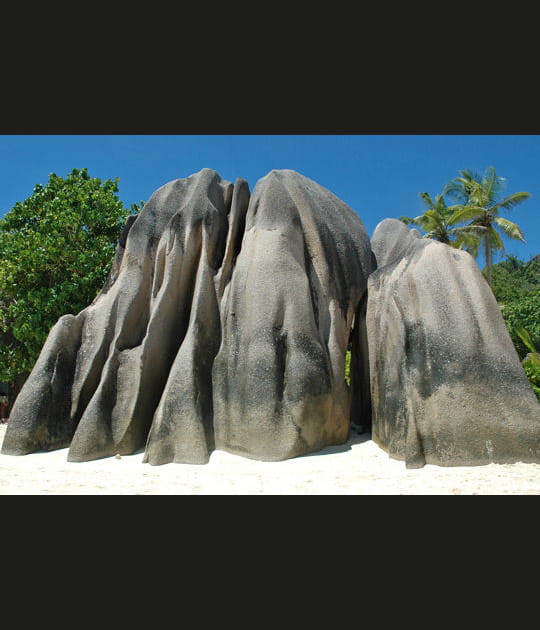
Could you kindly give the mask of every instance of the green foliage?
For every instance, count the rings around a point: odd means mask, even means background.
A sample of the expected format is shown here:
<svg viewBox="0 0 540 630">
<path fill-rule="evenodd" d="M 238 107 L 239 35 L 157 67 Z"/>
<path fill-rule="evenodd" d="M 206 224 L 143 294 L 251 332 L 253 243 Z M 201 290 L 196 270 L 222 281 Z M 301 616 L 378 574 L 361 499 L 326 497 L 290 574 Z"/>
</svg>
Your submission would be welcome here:
<svg viewBox="0 0 540 630">
<path fill-rule="evenodd" d="M 498 176 L 494 168 L 490 166 L 482 175 L 469 170 L 461 170 L 458 177 L 446 184 L 441 194 L 432 199 L 428 193 L 419 193 L 421 199 L 427 207 L 423 214 L 413 218 L 404 216 L 399 219 L 408 225 L 413 225 L 424 231 L 424 238 L 430 238 L 467 251 L 476 258 L 482 249 L 485 257 L 487 273 L 486 278 L 491 286 L 492 282 L 493 254 L 499 251 L 505 252 L 503 238 L 524 241 L 524 236 L 518 225 L 499 215 L 501 210 L 508 211 L 530 197 L 528 192 L 518 192 L 502 198 L 502 192 L 506 184 L 505 178 Z M 449 207 L 445 200 L 446 196 L 458 203 Z"/>
<path fill-rule="evenodd" d="M 533 358 L 528 355 L 522 362 L 522 364 L 533 389 L 540 403 L 540 359 L 538 354 L 536 354 L 536 358 Z"/>
<path fill-rule="evenodd" d="M 492 290 L 500 306 L 507 327 L 518 353 L 522 357 L 530 350 L 518 332 L 523 327 L 527 331 L 534 346 L 540 347 L 540 256 L 536 256 L 527 262 L 520 260 L 514 256 L 510 255 L 503 261 L 492 266 Z"/>
<path fill-rule="evenodd" d="M 537 351 L 535 347 L 531 336 L 527 330 L 521 324 L 517 324 L 514 329 L 517 334 L 523 342 L 529 351 L 529 352 L 535 354 L 533 355 L 538 355 Z M 537 361 L 540 362 L 540 359 L 537 358 Z"/>
<path fill-rule="evenodd" d="M 433 200 L 428 192 L 423 192 L 418 195 L 427 208 L 422 215 L 412 218 L 404 216 L 399 219 L 407 225 L 411 225 L 421 229 L 425 232 L 422 237 L 440 241 L 453 247 L 460 247 L 462 243 L 463 238 L 460 232 L 461 228 L 457 227 L 456 212 L 461 210 L 461 206 L 447 206 L 444 198 L 444 194 L 438 195 Z"/>
<path fill-rule="evenodd" d="M 347 349 L 345 357 L 345 380 L 348 386 L 350 386 L 351 382 L 350 375 L 351 355 L 351 351 Z"/>
<path fill-rule="evenodd" d="M 502 193 L 506 185 L 506 179 L 497 175 L 494 167 L 489 166 L 483 175 L 478 174 L 468 170 L 459 171 L 460 176 L 451 181 L 445 188 L 445 193 L 456 200 L 461 204 L 461 208 L 453 218 L 458 222 L 469 222 L 464 231 L 470 240 L 466 248 L 475 258 L 482 247 L 485 257 L 488 283 L 492 285 L 492 277 L 493 253 L 504 250 L 503 237 L 524 241 L 523 233 L 517 224 L 499 216 L 501 210 L 510 210 L 531 196 L 526 192 L 518 192 L 502 198 Z"/>
<path fill-rule="evenodd" d="M 531 336 L 527 330 L 520 324 L 515 326 L 514 330 L 529 351 L 523 360 L 522 363 L 524 370 L 539 401 L 540 401 L 540 355 L 536 349 Z"/>
<path fill-rule="evenodd" d="M 528 332 L 535 347 L 540 347 L 540 289 L 537 290 L 531 294 L 501 305 L 502 314 L 517 351 L 521 358 L 527 352 L 527 348 L 523 340 L 516 331 L 516 326 L 523 326 Z"/>
<path fill-rule="evenodd" d="M 37 183 L 31 196 L 24 201 L 16 203 L 0 222 L 0 381 L 14 381 L 31 370 L 51 328 L 61 316 L 67 313 L 75 314 L 90 304 L 102 287 L 108 275 L 120 232 L 128 215 L 139 210 L 136 205 L 127 210 L 118 197 L 118 179 L 102 181 L 88 175 L 87 168 L 73 170 L 65 179 L 52 173 L 45 187 Z"/>
<path fill-rule="evenodd" d="M 508 256 L 506 260 L 493 266 L 493 280 L 492 289 L 499 303 L 505 323 L 533 389 L 540 401 L 540 356 L 537 351 L 540 346 L 540 256 L 536 256 L 528 262 L 521 261 L 514 256 Z"/>
<path fill-rule="evenodd" d="M 508 255 L 504 261 L 503 261 L 492 266 L 492 283 L 491 288 L 497 300 L 500 304 L 504 304 L 515 301 L 528 296 L 532 293 L 540 289 L 540 256 L 535 257 L 528 262 L 524 262 L 513 255 Z M 486 275 L 486 269 L 482 272 Z"/>
</svg>

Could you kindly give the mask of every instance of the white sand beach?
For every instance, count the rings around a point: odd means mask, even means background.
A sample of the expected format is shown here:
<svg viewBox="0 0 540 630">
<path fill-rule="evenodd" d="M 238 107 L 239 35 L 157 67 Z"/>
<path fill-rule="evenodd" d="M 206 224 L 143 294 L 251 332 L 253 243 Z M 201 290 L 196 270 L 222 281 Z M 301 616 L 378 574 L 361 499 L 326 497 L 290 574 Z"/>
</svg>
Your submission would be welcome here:
<svg viewBox="0 0 540 630">
<path fill-rule="evenodd" d="M 421 469 L 407 470 L 403 462 L 391 458 L 366 435 L 353 434 L 344 446 L 326 448 L 317 453 L 279 462 L 259 462 L 220 451 L 213 452 L 208 465 L 169 464 L 157 467 L 142 463 L 143 452 L 129 456 L 107 458 L 85 463 L 67 463 L 67 449 L 19 456 L 0 455 L 0 495 L 208 495 L 500 495 L 540 495 L 540 464 L 521 463 L 467 467 L 442 467 L 427 465 Z M 0 444 L 3 440 L 7 425 L 0 425 Z"/>
</svg>

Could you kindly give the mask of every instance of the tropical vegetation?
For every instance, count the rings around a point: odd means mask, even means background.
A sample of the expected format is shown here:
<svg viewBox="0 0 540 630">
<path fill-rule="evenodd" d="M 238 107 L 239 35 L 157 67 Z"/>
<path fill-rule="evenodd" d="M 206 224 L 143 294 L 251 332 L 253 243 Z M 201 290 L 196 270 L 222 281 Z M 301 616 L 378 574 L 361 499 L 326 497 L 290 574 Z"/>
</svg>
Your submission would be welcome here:
<svg viewBox="0 0 540 630">
<path fill-rule="evenodd" d="M 92 302 L 107 278 L 120 233 L 128 215 L 138 211 L 137 203 L 126 209 L 118 196 L 118 179 L 103 181 L 88 174 L 87 169 L 74 169 L 65 179 L 52 172 L 46 185 L 36 184 L 32 195 L 9 210 L 0 221 L 0 380 L 10 384 L 10 396 L 12 400 L 31 370 L 51 328 L 61 316 L 67 313 L 77 313 Z"/>
<path fill-rule="evenodd" d="M 427 207 L 424 213 L 414 218 L 404 216 L 400 218 L 404 223 L 418 227 L 424 231 L 424 236 L 467 251 L 476 258 L 481 252 L 484 256 L 487 280 L 491 287 L 493 260 L 495 252 L 505 252 L 503 238 L 525 241 L 523 233 L 517 224 L 500 215 L 501 210 L 509 211 L 530 197 L 529 192 L 518 192 L 502 197 L 506 184 L 506 179 L 498 175 L 494 167 L 490 166 L 482 175 L 470 170 L 460 170 L 458 176 L 445 185 L 441 194 L 432 199 L 428 193 L 419 193 L 420 197 Z M 447 206 L 445 197 L 457 203 Z"/>
<path fill-rule="evenodd" d="M 404 216 L 400 217 L 401 221 L 408 225 L 420 228 L 424 233 L 424 238 L 434 239 L 453 247 L 459 247 L 466 244 L 465 239 L 467 235 L 459 225 L 457 224 L 461 222 L 457 216 L 457 212 L 462 209 L 461 205 L 448 206 L 445 200 L 444 190 L 442 194 L 436 195 L 434 199 L 426 192 L 419 193 L 420 198 L 427 208 L 422 214 L 412 218 Z"/>
<path fill-rule="evenodd" d="M 533 388 L 540 400 L 540 369 L 534 356 L 540 346 L 540 254 L 526 262 L 510 255 L 503 261 L 493 266 L 493 277 L 492 290 L 499 304 L 506 325 Z"/>
<path fill-rule="evenodd" d="M 527 330 L 519 323 L 514 329 L 529 351 L 527 355 L 523 358 L 522 363 L 524 370 L 539 401 L 540 401 L 540 355 Z"/>
<path fill-rule="evenodd" d="M 530 192 L 517 192 L 503 197 L 502 194 L 506 185 L 506 179 L 498 175 L 494 167 L 489 166 L 483 175 L 478 174 L 468 170 L 459 171 L 460 175 L 448 184 L 445 191 L 448 196 L 457 200 L 463 207 L 455 214 L 455 219 L 459 221 L 469 221 L 466 231 L 475 238 L 466 245 L 469 251 L 475 258 L 482 248 L 484 253 L 488 284 L 492 284 L 493 253 L 499 251 L 504 252 L 505 248 L 502 238 L 507 237 L 514 240 L 525 241 L 522 231 L 517 224 L 499 215 L 502 210 L 510 210 L 530 197 Z"/>
</svg>

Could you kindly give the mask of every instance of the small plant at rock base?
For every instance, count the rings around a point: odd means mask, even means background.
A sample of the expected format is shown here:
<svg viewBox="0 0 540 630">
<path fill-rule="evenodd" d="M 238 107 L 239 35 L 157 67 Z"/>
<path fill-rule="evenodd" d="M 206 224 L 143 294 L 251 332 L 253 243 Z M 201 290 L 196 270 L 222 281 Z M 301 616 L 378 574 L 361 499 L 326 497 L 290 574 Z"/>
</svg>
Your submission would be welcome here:
<svg viewBox="0 0 540 630">
<path fill-rule="evenodd" d="M 351 356 L 351 351 L 347 350 L 345 357 L 345 380 L 348 386 L 350 386 L 351 382 L 350 374 Z"/>
<path fill-rule="evenodd" d="M 522 361 L 522 365 L 534 391 L 539 401 L 540 401 L 540 354 L 536 349 L 528 332 L 521 324 L 517 324 L 514 328 L 514 331 L 520 338 L 529 351 Z"/>
</svg>

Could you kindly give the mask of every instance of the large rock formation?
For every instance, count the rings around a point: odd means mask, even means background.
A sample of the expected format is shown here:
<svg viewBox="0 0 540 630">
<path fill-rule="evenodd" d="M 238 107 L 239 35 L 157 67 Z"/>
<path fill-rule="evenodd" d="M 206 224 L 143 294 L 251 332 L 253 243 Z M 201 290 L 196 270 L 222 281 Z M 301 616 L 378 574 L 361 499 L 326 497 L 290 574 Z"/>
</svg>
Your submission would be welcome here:
<svg viewBox="0 0 540 630">
<path fill-rule="evenodd" d="M 540 407 L 527 379 L 504 323 L 497 302 L 473 258 L 468 254 L 432 240 L 419 238 L 418 232 L 393 219 L 387 219 L 376 227 L 371 242 L 378 269 L 370 276 L 368 287 L 367 328 L 372 400 L 372 436 L 374 441 L 396 458 L 405 460 L 407 467 L 419 467 L 425 464 L 452 465 L 470 465 L 521 461 L 540 462 Z"/>
<path fill-rule="evenodd" d="M 333 195 L 313 182 L 290 171 L 274 171 L 256 184 L 246 217 L 246 231 L 232 277 L 220 301 L 222 340 L 213 368 L 214 398 L 214 416 L 217 448 L 269 460 L 277 460 L 320 449 L 326 445 L 344 443 L 349 437 L 351 395 L 344 378 L 345 355 L 357 309 L 366 290 L 368 277 L 373 268 L 369 238 L 357 216 Z M 363 392 L 356 386 L 356 400 Z M 363 321 L 356 328 L 358 337 Z"/>
<path fill-rule="evenodd" d="M 233 186 L 214 171 L 208 170 L 163 186 L 154 194 L 136 219 L 126 224 L 108 282 L 93 303 L 79 314 L 63 316 L 51 331 L 38 360 L 14 405 L 1 452 L 15 455 L 67 447 L 69 461 L 83 461 L 145 449 L 144 461 L 154 464 L 173 462 L 205 463 L 215 447 L 262 460 L 281 460 L 348 440 L 351 403 L 357 416 L 367 409 L 369 393 L 362 314 L 368 277 L 373 269 L 369 238 L 359 217 L 329 191 L 294 171 L 274 171 L 258 182 L 251 197 L 246 181 L 238 179 Z M 354 400 L 344 380 L 344 357 L 354 324 L 353 346 L 361 348 L 353 368 L 356 381 Z"/>
<path fill-rule="evenodd" d="M 109 279 L 93 303 L 78 314 L 63 316 L 51 331 L 38 360 L 13 408 L 1 452 L 15 455 L 67 447 L 69 461 L 83 461 L 145 449 L 143 460 L 151 464 L 207 462 L 214 448 L 273 462 L 346 442 L 351 421 L 371 430 L 374 441 L 409 467 L 523 461 L 540 462 L 540 407 L 526 378 L 493 295 L 471 255 L 423 238 L 397 220 L 385 220 L 376 228 L 371 243 L 359 217 L 328 190 L 293 171 L 273 171 L 258 182 L 251 196 L 246 181 L 226 182 L 214 171 L 206 169 L 190 177 L 170 182 L 154 193 L 137 218 L 130 218 L 121 237 Z M 343 379 L 346 348 L 352 349 L 351 388 Z"/>
</svg>

